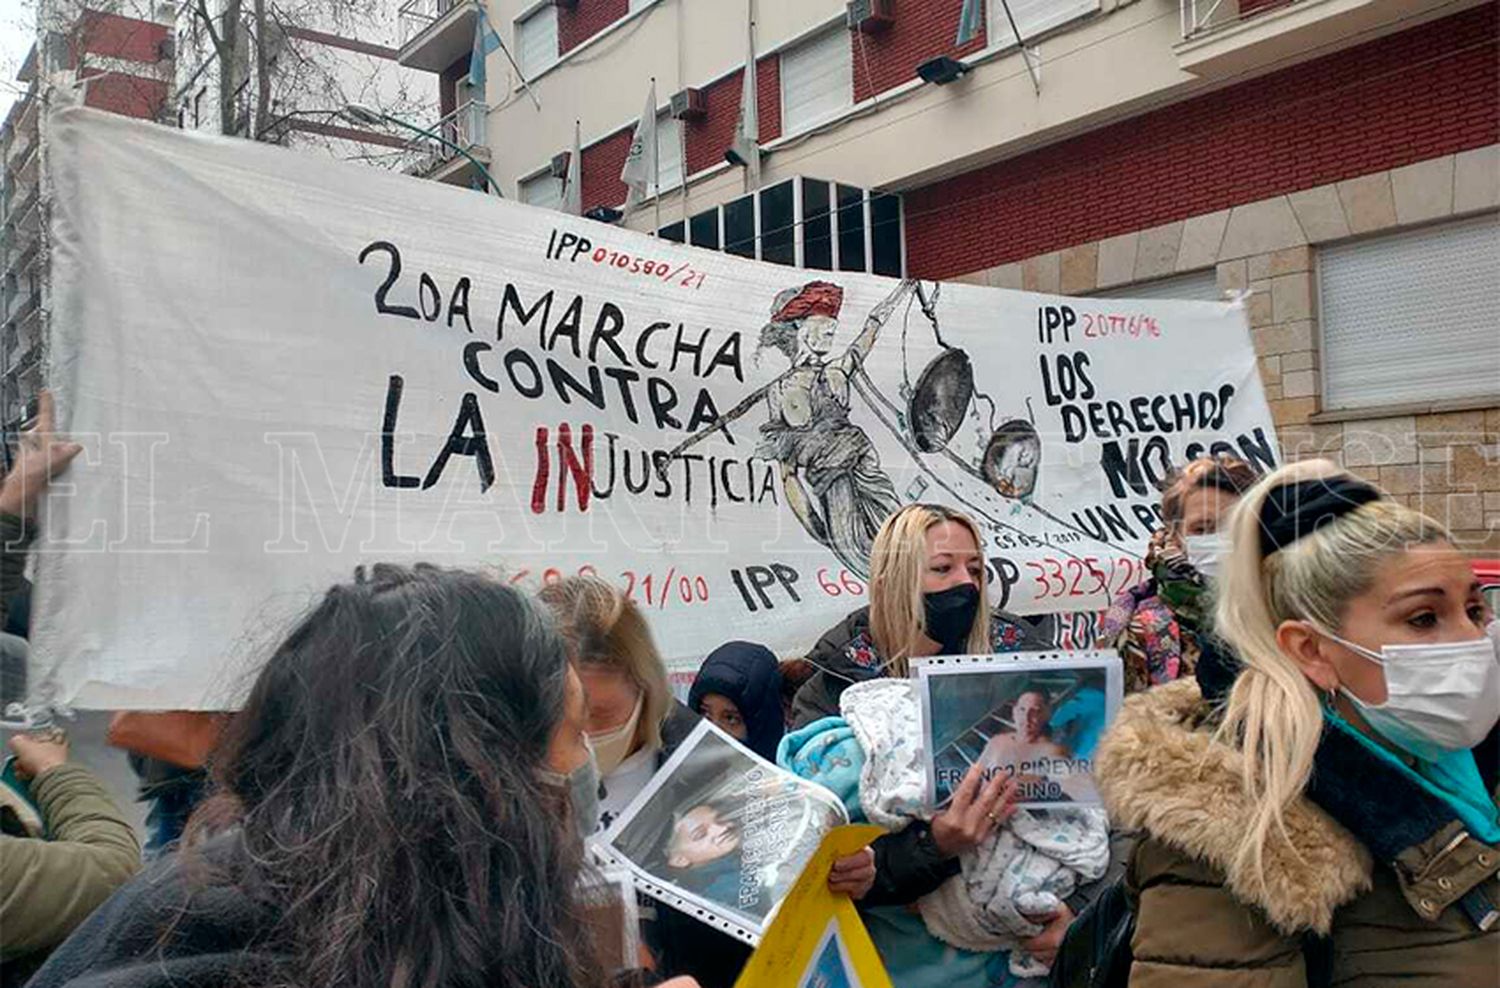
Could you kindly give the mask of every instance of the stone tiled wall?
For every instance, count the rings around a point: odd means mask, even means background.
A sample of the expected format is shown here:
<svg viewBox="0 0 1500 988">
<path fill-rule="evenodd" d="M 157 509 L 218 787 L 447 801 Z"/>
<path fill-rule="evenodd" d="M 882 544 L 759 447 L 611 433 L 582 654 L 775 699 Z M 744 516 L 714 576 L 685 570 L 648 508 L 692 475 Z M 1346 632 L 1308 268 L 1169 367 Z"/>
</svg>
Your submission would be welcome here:
<svg viewBox="0 0 1500 988">
<path fill-rule="evenodd" d="M 1248 292 L 1247 313 L 1266 392 L 1286 459 L 1329 456 L 1376 482 L 1394 496 L 1445 523 L 1468 551 L 1500 556 L 1500 407 L 1483 400 L 1406 405 L 1333 414 L 1322 410 L 1317 300 L 1317 260 L 1319 244 L 1500 209 L 1500 143 L 1233 207 L 1144 230 L 1073 246 L 969 274 L 957 280 L 1000 287 L 1077 294 L 1213 267 L 1222 290 Z"/>
</svg>

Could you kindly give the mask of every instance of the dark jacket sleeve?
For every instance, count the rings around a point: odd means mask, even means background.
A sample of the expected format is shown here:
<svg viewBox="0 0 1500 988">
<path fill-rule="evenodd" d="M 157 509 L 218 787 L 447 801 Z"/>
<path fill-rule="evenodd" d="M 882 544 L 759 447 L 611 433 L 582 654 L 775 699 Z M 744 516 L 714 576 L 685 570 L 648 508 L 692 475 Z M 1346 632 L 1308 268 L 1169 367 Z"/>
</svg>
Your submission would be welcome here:
<svg viewBox="0 0 1500 988">
<path fill-rule="evenodd" d="M 860 608 L 822 635 L 805 657 L 807 662 L 817 670 L 797 692 L 793 701 L 791 729 L 797 730 L 825 717 L 840 716 L 840 699 L 844 690 L 856 680 L 846 654 L 854 637 L 868 626 L 868 608 Z M 841 670 L 852 670 L 850 675 L 841 674 Z M 867 676 L 879 673 L 866 671 Z"/>
<path fill-rule="evenodd" d="M 0 513 L 0 627 L 3 627 L 8 612 L 10 599 L 24 584 L 24 571 L 27 555 L 33 532 L 32 527 L 19 517 Z"/>
<path fill-rule="evenodd" d="M 945 857 L 935 846 L 928 823 L 918 820 L 900 831 L 878 837 L 871 845 L 875 854 L 876 874 L 875 884 L 860 903 L 867 906 L 906 905 L 937 889 L 944 881 L 960 872 L 960 863 L 957 857 Z"/>
</svg>

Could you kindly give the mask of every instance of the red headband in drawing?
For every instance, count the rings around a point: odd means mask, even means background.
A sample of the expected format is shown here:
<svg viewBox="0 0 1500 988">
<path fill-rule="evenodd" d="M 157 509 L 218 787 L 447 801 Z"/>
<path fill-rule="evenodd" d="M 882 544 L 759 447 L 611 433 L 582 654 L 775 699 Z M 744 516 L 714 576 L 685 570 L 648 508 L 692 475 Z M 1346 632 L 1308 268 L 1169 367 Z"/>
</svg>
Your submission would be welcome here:
<svg viewBox="0 0 1500 988">
<path fill-rule="evenodd" d="M 841 309 L 844 291 L 841 287 L 826 281 L 814 281 L 807 284 L 771 316 L 773 322 L 791 322 L 811 316 L 825 316 L 831 318 L 837 318 Z"/>
</svg>

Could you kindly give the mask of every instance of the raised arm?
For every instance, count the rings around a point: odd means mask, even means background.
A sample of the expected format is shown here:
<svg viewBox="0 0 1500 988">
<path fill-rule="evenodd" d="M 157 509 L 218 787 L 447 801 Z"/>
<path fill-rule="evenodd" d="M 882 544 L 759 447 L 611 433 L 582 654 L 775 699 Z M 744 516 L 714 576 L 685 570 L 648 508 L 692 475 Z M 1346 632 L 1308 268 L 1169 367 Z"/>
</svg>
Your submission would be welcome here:
<svg viewBox="0 0 1500 988">
<path fill-rule="evenodd" d="M 915 292 L 917 284 L 915 279 L 904 279 L 888 297 L 874 307 L 868 315 L 863 329 L 850 346 L 848 353 L 860 362 L 868 355 L 877 341 L 880 332 L 895 310 L 904 300 Z"/>
<path fill-rule="evenodd" d="M 722 414 L 710 425 L 687 437 L 675 447 L 668 451 L 666 458 L 658 468 L 658 473 L 663 472 L 665 463 L 672 461 L 703 441 L 710 435 L 742 417 L 767 396 L 771 389 L 782 381 L 790 371 L 771 382 L 757 389 L 727 412 Z"/>
</svg>

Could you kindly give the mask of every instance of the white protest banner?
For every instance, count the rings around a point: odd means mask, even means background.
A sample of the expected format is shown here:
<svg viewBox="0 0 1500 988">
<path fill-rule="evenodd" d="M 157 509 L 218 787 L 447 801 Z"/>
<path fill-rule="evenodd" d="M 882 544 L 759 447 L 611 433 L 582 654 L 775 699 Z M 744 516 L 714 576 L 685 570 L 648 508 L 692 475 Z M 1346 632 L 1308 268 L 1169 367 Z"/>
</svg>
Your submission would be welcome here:
<svg viewBox="0 0 1500 988">
<path fill-rule="evenodd" d="M 1096 610 L 1143 575 L 1139 558 L 1154 522 L 1155 480 L 1190 457 L 1227 449 L 1265 469 L 1278 453 L 1242 309 L 1227 304 L 1078 300 L 970 286 L 789 269 L 698 249 L 441 185 L 245 142 L 211 139 L 79 109 L 60 112 L 51 123 L 54 258 L 49 371 L 65 427 L 86 449 L 50 503 L 40 553 L 33 697 L 90 708 L 210 708 L 233 704 L 263 646 L 321 591 L 372 560 L 496 566 L 523 584 L 583 572 L 613 580 L 649 613 L 658 644 L 674 669 L 692 669 L 713 646 L 738 637 L 796 654 L 864 599 L 870 544 L 883 517 L 910 500 L 941 501 L 972 514 L 986 533 L 993 602 L 1020 614 Z"/>
</svg>

